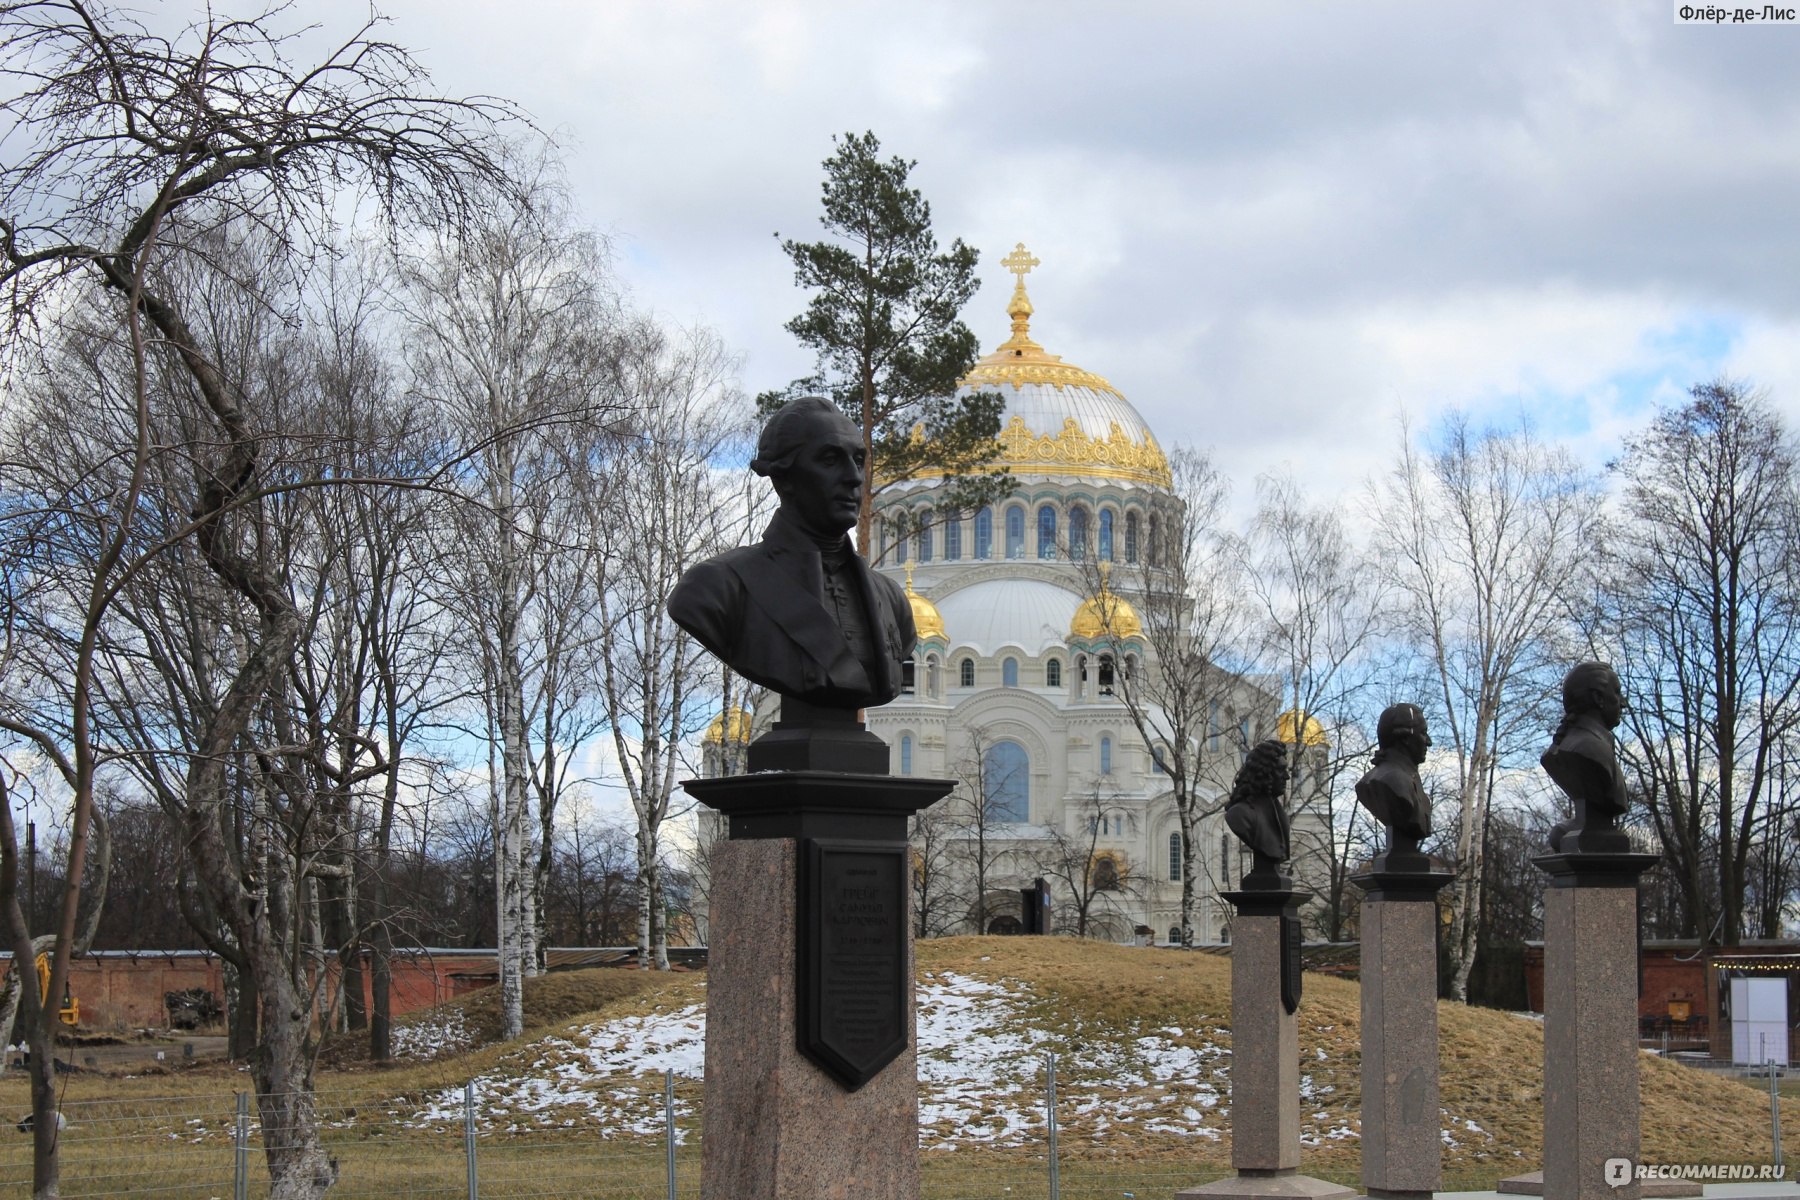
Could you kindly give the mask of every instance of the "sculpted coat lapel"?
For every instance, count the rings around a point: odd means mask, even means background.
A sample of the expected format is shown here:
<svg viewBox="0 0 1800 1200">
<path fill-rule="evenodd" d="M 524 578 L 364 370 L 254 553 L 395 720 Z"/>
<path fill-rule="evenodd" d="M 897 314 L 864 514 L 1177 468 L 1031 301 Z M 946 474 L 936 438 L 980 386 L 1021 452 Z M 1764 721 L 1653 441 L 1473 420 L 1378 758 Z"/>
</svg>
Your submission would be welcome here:
<svg viewBox="0 0 1800 1200">
<path fill-rule="evenodd" d="M 668 602 L 670 615 L 738 673 L 779 693 L 824 706 L 853 708 L 886 703 L 899 693 L 904 663 L 917 638 L 904 592 L 853 554 L 849 569 L 861 593 L 875 646 L 875 679 L 856 661 L 824 600 L 824 569 L 818 547 L 778 513 L 761 542 L 707 560 L 685 575 Z"/>
</svg>

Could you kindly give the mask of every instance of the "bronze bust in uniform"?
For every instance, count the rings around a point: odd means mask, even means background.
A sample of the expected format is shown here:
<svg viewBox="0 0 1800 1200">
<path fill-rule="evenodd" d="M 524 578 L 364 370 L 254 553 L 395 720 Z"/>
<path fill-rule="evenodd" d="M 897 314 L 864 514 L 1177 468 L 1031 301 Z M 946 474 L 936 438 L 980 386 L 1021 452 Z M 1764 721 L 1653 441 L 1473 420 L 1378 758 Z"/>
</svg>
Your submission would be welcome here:
<svg viewBox="0 0 1800 1200">
<path fill-rule="evenodd" d="M 782 406 L 763 427 L 752 469 L 772 482 L 781 504 L 760 542 L 708 559 L 686 572 L 671 595 L 667 608 L 674 620 L 740 675 L 775 692 L 821 708 L 851 710 L 887 703 L 900 693 L 903 667 L 917 640 L 910 607 L 900 586 L 869 569 L 847 536 L 860 514 L 865 456 L 860 430 L 828 398 L 802 397 Z"/>
<path fill-rule="evenodd" d="M 1354 785 L 1358 801 L 1388 830 L 1385 858 L 1418 854 L 1420 841 L 1431 833 L 1431 804 L 1422 786 L 1418 772 L 1432 743 L 1423 713 L 1417 705 L 1402 702 L 1384 709 L 1377 721 L 1377 748 L 1371 768 Z"/>
<path fill-rule="evenodd" d="M 1562 695 L 1565 714 L 1540 762 L 1544 770 L 1574 804 L 1573 818 L 1555 825 L 1548 844 L 1553 853 L 1629 852 L 1628 836 L 1616 827 L 1616 820 L 1628 807 L 1628 796 L 1612 730 L 1621 722 L 1624 708 L 1621 684 L 1610 664 L 1587 661 L 1570 670 L 1563 681 Z"/>
</svg>

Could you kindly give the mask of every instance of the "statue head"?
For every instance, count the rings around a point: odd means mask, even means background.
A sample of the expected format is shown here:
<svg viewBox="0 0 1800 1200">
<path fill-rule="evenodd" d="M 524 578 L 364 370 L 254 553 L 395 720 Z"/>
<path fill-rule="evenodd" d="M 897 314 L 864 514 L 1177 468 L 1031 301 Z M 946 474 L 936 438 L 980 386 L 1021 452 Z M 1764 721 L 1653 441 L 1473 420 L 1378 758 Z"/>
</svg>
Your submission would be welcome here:
<svg viewBox="0 0 1800 1200">
<path fill-rule="evenodd" d="M 1253 747 L 1235 777 L 1229 800 L 1231 804 L 1253 801 L 1260 798 L 1271 797 L 1278 802 L 1285 793 L 1287 785 L 1287 745 L 1280 740 L 1267 739 Z"/>
<path fill-rule="evenodd" d="M 1423 713 L 1419 706 L 1408 703 L 1398 703 L 1385 708 L 1378 718 L 1377 741 L 1381 748 L 1405 753 L 1414 764 L 1422 764 L 1432 743 Z"/>
<path fill-rule="evenodd" d="M 791 400 L 774 413 L 762 429 L 751 469 L 771 480 L 785 514 L 809 533 L 822 538 L 838 536 L 856 524 L 861 509 L 865 455 L 860 429 L 828 398 L 813 396 Z"/>
<path fill-rule="evenodd" d="M 1609 664 L 1597 662 L 1583 662 L 1571 669 L 1565 677 L 1562 687 L 1563 704 L 1566 717 L 1591 715 L 1610 728 L 1616 727 L 1622 718 L 1623 706 L 1622 687 L 1617 674 Z"/>
</svg>

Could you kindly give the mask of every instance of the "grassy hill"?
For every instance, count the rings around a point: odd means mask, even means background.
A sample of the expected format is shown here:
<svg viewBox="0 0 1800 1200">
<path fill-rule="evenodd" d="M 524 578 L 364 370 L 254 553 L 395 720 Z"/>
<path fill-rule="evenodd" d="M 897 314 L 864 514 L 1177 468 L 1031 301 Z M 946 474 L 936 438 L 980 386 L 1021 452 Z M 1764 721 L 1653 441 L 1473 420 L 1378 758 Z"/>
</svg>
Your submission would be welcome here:
<svg viewBox="0 0 1800 1200">
<path fill-rule="evenodd" d="M 919 944 L 921 1101 L 925 1148 L 1029 1149 L 1042 1143 L 1042 1056 L 1057 1055 L 1061 1147 L 1074 1157 L 1171 1159 L 1229 1167 L 1230 961 L 1224 957 L 1051 938 L 958 938 Z M 596 1112 L 578 1080 L 644 1065 L 645 1073 L 698 1074 L 704 977 L 632 975 L 629 985 L 596 971 L 591 986 L 572 974 L 553 993 L 559 1010 L 581 1005 L 583 987 L 602 989 L 614 997 L 553 1034 L 413 1069 L 422 1099 L 433 1075 L 481 1076 L 511 1122 L 525 1116 L 549 1125 Z M 1441 1100 L 1446 1176 L 1461 1179 L 1494 1178 L 1540 1165 L 1543 1027 L 1525 1016 L 1440 1004 Z M 1359 1156 L 1359 998 L 1356 984 L 1309 973 L 1300 1012 L 1302 1134 L 1307 1171 L 1355 1174 Z M 1644 1055 L 1641 1076 L 1646 1161 L 1764 1161 L 1769 1157 L 1767 1095 L 1753 1087 Z M 486 1025 L 491 999 L 469 997 L 470 1026 Z M 555 1097 L 544 1096 L 549 1078 L 565 1081 Z"/>
<path fill-rule="evenodd" d="M 1055 1054 L 1064 1196 L 1163 1196 L 1230 1170 L 1230 959 L 1219 956 L 1033 937 L 934 940 L 918 946 L 921 1131 L 928 1195 L 1001 1194 L 1016 1181 L 1041 1181 L 1045 1165 L 1044 1058 Z M 411 1061 L 371 1068 L 346 1041 L 322 1062 L 316 1080 L 329 1150 L 344 1163 L 346 1196 L 390 1196 L 405 1188 L 460 1187 L 464 1084 L 472 1080 L 484 1153 L 483 1195 L 540 1194 L 557 1179 L 616 1181 L 618 1196 L 648 1194 L 662 1171 L 663 1071 L 674 1071 L 683 1172 L 697 1171 L 706 976 L 593 970 L 527 981 L 527 1034 L 501 1043 L 491 989 L 405 1020 L 396 1035 Z M 229 1170 L 231 1093 L 248 1082 L 235 1065 L 158 1066 L 152 1074 L 81 1073 L 65 1078 L 69 1179 L 115 1178 L 125 1170 L 139 1186 L 194 1179 L 198 1163 Z M 1474 1188 L 1540 1165 L 1542 1025 L 1521 1015 L 1440 1005 L 1445 1188 Z M 1300 1016 L 1303 1171 L 1353 1182 L 1359 1167 L 1359 1003 L 1356 983 L 1309 973 Z M 1756 1162 L 1769 1158 L 1768 1098 L 1760 1089 L 1642 1056 L 1644 1159 L 1657 1162 Z M 29 1142 L 0 1143 L 0 1182 L 24 1177 Z M 0 1104 L 25 1109 L 25 1079 L 17 1071 L 0 1080 Z"/>
</svg>

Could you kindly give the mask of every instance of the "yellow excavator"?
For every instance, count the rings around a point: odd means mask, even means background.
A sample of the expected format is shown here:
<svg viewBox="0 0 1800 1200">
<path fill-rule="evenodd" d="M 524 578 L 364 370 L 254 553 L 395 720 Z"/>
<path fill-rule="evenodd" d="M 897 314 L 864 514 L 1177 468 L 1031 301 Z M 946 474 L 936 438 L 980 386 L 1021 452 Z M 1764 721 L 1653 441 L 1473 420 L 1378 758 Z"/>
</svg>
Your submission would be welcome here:
<svg viewBox="0 0 1800 1200">
<path fill-rule="evenodd" d="M 65 980 L 65 993 L 57 1015 L 63 1024 L 73 1027 L 79 1023 L 79 1001 L 70 994 L 68 985 Z M 51 972 L 49 953 L 40 953 L 36 958 L 36 968 L 40 985 L 40 1003 L 47 1006 L 49 999 L 50 980 Z"/>
</svg>

